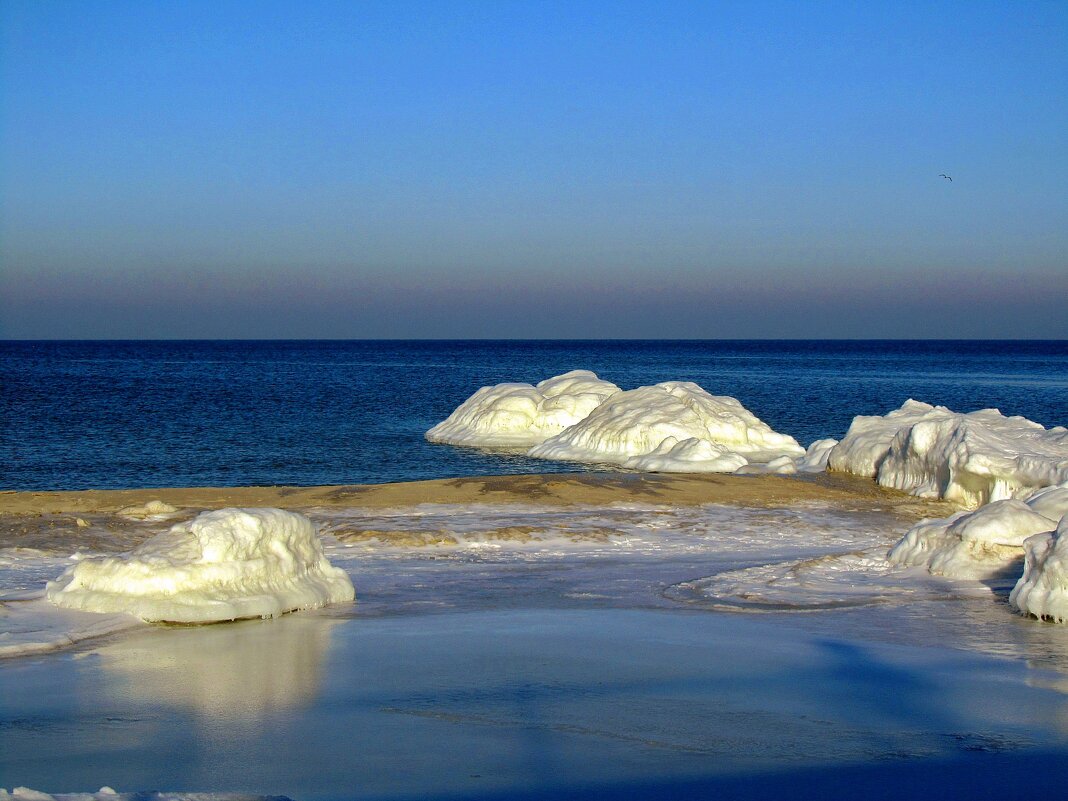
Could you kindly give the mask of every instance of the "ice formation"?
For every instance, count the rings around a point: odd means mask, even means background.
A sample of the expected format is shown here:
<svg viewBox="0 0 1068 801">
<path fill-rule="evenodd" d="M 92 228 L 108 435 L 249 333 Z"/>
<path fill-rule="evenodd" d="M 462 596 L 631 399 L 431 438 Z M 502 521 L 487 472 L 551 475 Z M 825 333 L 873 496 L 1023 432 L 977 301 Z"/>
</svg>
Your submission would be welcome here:
<svg viewBox="0 0 1068 801">
<path fill-rule="evenodd" d="M 178 512 L 175 507 L 159 500 L 152 500 L 143 504 L 127 506 L 119 509 L 117 513 L 123 516 L 139 519 L 154 517 L 163 517 Z"/>
<path fill-rule="evenodd" d="M 615 394 L 591 412 L 588 417 L 527 451 L 530 457 L 557 460 L 617 464 L 637 469 L 683 472 L 730 472 L 750 462 L 767 462 L 783 456 L 794 458 L 806 453 L 793 438 L 774 431 L 733 398 L 712 395 L 694 383 L 672 381 Z"/>
<path fill-rule="evenodd" d="M 481 388 L 455 410 L 449 417 L 426 432 L 426 439 L 432 442 L 481 447 L 528 447 L 540 443 L 583 419 L 607 398 L 619 392 L 620 388 L 613 383 L 599 379 L 594 373 L 586 370 L 574 370 L 541 382 L 534 386 L 524 383 L 504 383 Z"/>
<path fill-rule="evenodd" d="M 311 608 L 354 599 L 354 588 L 346 573 L 328 562 L 312 522 L 300 514 L 277 509 L 230 509 L 202 513 L 191 521 L 181 523 L 141 544 L 126 557 L 95 557 L 78 562 L 47 587 L 47 597 L 59 607 L 104 613 L 127 612 L 146 621 L 198 623 L 277 615 L 296 609 Z"/>
<path fill-rule="evenodd" d="M 1068 514 L 1061 519 L 1055 531 L 1037 534 L 1024 542 L 1025 565 L 1023 574 L 1010 594 L 1010 605 L 1021 612 L 1060 623 L 1068 622 Z"/>
<path fill-rule="evenodd" d="M 1036 533 L 1052 531 L 1057 521 L 1038 513 L 1025 502 L 1014 499 L 993 502 L 973 512 L 960 512 L 941 520 L 925 521 L 913 527 L 889 552 L 888 557 L 891 562 L 902 565 L 923 565 L 933 574 L 956 578 L 984 579 L 997 577 L 1015 566 L 1024 557 L 1024 541 Z"/>
<path fill-rule="evenodd" d="M 1026 498 L 1038 489 L 1068 480 L 1068 431 L 1063 427 L 1047 428 L 1021 417 L 1006 417 L 993 408 L 964 414 L 908 399 L 902 407 L 884 416 L 856 416 L 843 440 L 830 452 L 829 469 L 875 478 L 880 485 L 899 489 L 923 497 L 942 497 L 972 509 L 1004 498 Z"/>
</svg>

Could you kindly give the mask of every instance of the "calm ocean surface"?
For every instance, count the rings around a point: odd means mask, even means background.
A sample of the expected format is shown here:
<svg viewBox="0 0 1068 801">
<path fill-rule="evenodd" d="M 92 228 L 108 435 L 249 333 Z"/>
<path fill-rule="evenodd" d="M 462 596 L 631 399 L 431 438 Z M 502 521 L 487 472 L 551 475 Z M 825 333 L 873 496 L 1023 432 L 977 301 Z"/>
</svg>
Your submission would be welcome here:
<svg viewBox="0 0 1068 801">
<path fill-rule="evenodd" d="M 426 443 L 422 434 L 482 385 L 506 381 L 535 382 L 571 369 L 586 368 L 626 389 L 666 380 L 693 380 L 714 394 L 734 395 L 768 424 L 806 444 L 819 437 L 841 437 L 855 414 L 884 414 L 911 397 L 965 412 L 991 406 L 1050 426 L 1068 424 L 1068 342 L 884 341 L 170 341 L 162 342 L 0 342 L 0 488 L 29 490 L 175 486 L 366 483 L 484 474 L 574 471 L 578 466 Z"/>
</svg>

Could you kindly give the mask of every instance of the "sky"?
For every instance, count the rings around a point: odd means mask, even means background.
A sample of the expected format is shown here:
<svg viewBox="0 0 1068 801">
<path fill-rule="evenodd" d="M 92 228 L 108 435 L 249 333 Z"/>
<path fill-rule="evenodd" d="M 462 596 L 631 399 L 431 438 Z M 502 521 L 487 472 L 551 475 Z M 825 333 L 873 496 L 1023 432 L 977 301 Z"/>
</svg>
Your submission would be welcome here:
<svg viewBox="0 0 1068 801">
<path fill-rule="evenodd" d="M 265 338 L 1068 338 L 1068 2 L 470 2 L 0 2 L 0 339 Z"/>
</svg>

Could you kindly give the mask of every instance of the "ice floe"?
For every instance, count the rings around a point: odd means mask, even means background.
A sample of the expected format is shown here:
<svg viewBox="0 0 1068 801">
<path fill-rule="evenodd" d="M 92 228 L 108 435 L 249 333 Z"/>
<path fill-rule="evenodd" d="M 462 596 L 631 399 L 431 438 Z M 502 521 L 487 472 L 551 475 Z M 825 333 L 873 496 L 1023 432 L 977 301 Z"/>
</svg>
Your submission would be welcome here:
<svg viewBox="0 0 1068 801">
<path fill-rule="evenodd" d="M 613 383 L 599 379 L 594 373 L 586 370 L 574 370 L 533 385 L 522 383 L 504 383 L 481 388 L 455 410 L 449 417 L 426 432 L 426 439 L 432 442 L 481 447 L 528 447 L 539 443 L 583 419 L 607 398 L 619 392 L 620 388 Z"/>
<path fill-rule="evenodd" d="M 636 469 L 682 472 L 730 472 L 750 462 L 768 462 L 781 456 L 798 457 L 806 452 L 793 438 L 774 431 L 733 397 L 711 395 L 695 383 L 672 381 L 619 393 L 610 397 L 581 421 L 529 450 L 530 457 L 556 460 L 616 464 Z"/>
<path fill-rule="evenodd" d="M 1025 561 L 1024 572 L 1010 594 L 1010 605 L 1021 612 L 1060 623 L 1068 622 L 1068 514 L 1061 519 L 1055 531 L 1037 534 L 1024 541 Z"/>
<path fill-rule="evenodd" d="M 84 558 L 47 586 L 47 596 L 56 606 L 99 613 L 125 612 L 147 621 L 197 623 L 279 615 L 288 611 L 353 600 L 354 588 L 345 572 L 329 564 L 311 520 L 299 514 L 278 509 L 225 509 L 203 513 L 191 521 L 178 524 L 143 543 L 126 556 Z"/>
<path fill-rule="evenodd" d="M 1021 417 L 1006 417 L 994 408 L 964 414 L 908 399 L 902 407 L 884 416 L 856 416 L 843 440 L 830 451 L 829 469 L 875 478 L 879 484 L 924 497 L 942 497 L 972 509 L 1002 499 L 1025 498 L 1041 488 L 1068 480 L 1068 431 L 1063 427 L 1047 428 Z"/>
</svg>

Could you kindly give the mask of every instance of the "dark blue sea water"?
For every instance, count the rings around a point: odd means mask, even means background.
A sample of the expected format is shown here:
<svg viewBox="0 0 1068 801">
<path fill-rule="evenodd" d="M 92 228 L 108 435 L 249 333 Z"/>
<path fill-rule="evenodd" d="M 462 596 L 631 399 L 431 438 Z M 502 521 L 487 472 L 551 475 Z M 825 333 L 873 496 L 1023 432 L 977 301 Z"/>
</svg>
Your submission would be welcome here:
<svg viewBox="0 0 1068 801">
<path fill-rule="evenodd" d="M 574 471 L 580 466 L 425 443 L 422 434 L 482 385 L 506 381 L 535 382 L 571 369 L 587 368 L 625 388 L 672 379 L 693 380 L 715 394 L 733 395 L 770 425 L 804 443 L 826 436 L 841 437 L 855 414 L 884 414 L 911 397 L 963 411 L 992 406 L 1051 426 L 1068 424 L 1068 342 L 826 341 L 170 341 L 162 342 L 0 342 L 0 489 L 39 489 L 361 483 L 500 473 Z"/>
</svg>

